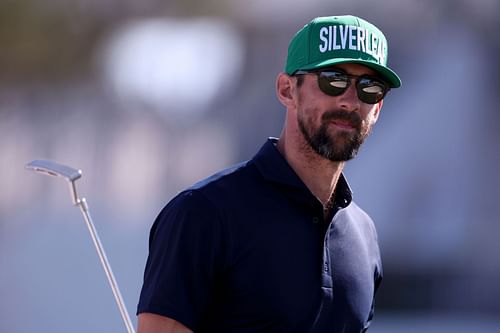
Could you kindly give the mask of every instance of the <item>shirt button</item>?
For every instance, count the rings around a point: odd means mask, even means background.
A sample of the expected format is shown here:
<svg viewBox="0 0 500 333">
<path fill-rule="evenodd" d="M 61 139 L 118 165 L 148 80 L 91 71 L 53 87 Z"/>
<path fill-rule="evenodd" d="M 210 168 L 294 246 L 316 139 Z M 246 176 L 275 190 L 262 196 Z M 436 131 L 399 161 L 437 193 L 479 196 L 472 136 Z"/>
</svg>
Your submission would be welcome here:
<svg viewBox="0 0 500 333">
<path fill-rule="evenodd" d="M 319 223 L 319 218 L 316 216 L 312 218 L 312 222 L 315 224 Z"/>
<path fill-rule="evenodd" d="M 327 263 L 324 263 L 324 271 L 327 272 L 329 271 L 329 268 Z"/>
</svg>

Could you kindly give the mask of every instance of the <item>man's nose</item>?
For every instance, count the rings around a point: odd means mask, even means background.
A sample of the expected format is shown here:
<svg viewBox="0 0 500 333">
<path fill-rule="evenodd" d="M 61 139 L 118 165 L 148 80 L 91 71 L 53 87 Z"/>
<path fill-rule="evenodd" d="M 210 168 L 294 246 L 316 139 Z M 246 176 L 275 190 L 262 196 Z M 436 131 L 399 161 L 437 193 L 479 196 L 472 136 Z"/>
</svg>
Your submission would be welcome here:
<svg viewBox="0 0 500 333">
<path fill-rule="evenodd" d="M 354 111 L 359 110 L 361 101 L 359 100 L 354 82 L 352 82 L 343 94 L 339 96 L 339 106 L 343 109 L 347 110 L 348 111 Z"/>
</svg>

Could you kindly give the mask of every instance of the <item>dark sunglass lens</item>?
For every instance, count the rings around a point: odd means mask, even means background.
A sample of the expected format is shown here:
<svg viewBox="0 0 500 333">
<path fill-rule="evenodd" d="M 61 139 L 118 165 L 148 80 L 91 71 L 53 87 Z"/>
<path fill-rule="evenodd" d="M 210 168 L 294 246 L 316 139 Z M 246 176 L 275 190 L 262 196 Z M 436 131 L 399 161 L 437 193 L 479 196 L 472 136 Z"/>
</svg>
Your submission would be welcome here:
<svg viewBox="0 0 500 333">
<path fill-rule="evenodd" d="M 333 71 L 331 72 L 320 72 L 318 76 L 318 83 L 321 90 L 325 93 L 332 96 L 337 96 L 343 93 L 349 85 L 349 79 L 344 73 L 338 72 Z"/>
<path fill-rule="evenodd" d="M 377 103 L 384 97 L 386 93 L 388 88 L 384 83 L 379 81 L 375 79 L 367 78 L 361 78 L 357 85 L 359 98 L 364 102 L 369 104 L 373 104 Z"/>
<path fill-rule="evenodd" d="M 348 82 L 347 81 L 339 80 L 334 80 L 329 82 L 330 85 L 335 88 L 344 89 L 348 86 Z"/>
<path fill-rule="evenodd" d="M 372 85 L 370 86 L 365 86 L 361 88 L 365 93 L 372 94 L 378 94 L 383 93 L 384 89 L 385 88 L 379 85 Z"/>
</svg>

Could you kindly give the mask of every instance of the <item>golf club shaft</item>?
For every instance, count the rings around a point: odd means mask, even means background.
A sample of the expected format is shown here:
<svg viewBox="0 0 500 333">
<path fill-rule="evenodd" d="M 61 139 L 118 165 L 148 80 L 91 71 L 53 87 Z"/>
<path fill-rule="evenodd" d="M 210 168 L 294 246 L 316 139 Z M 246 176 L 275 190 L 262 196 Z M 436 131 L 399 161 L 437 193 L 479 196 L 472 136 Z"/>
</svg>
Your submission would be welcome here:
<svg viewBox="0 0 500 333">
<path fill-rule="evenodd" d="M 108 261 L 103 247 L 101 243 L 89 212 L 88 205 L 85 198 L 79 198 L 76 189 L 75 181 L 82 177 L 82 170 L 71 168 L 71 167 L 47 160 L 34 160 L 25 165 L 25 169 L 53 176 L 64 177 L 69 183 L 71 197 L 74 205 L 79 206 L 83 214 L 85 222 L 91 235 L 94 244 L 107 278 L 110 285 L 121 315 L 127 329 L 127 333 L 135 333 L 134 329 L 127 311 L 117 283 L 115 279 Z"/>
<path fill-rule="evenodd" d="M 135 333 L 131 320 L 127 311 L 121 294 L 117 283 L 115 279 L 109 263 L 106 256 L 105 252 L 101 243 L 98 235 L 93 223 L 88 209 L 88 205 L 85 198 L 80 198 L 77 203 L 79 205 L 85 220 L 87 226 L 98 254 L 114 296 L 124 323 L 127 329 L 127 333 Z"/>
</svg>

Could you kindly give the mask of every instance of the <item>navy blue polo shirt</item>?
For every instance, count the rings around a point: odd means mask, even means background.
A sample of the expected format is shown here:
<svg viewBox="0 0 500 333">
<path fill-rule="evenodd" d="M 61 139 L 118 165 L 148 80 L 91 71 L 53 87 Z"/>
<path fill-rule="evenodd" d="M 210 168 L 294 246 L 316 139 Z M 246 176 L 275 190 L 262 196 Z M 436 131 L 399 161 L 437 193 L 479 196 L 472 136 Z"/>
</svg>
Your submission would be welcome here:
<svg viewBox="0 0 500 333">
<path fill-rule="evenodd" d="M 149 312 L 173 318 L 198 333 L 210 332 L 247 333 L 262 332 L 333 333 L 364 332 L 372 318 L 374 294 L 381 279 L 381 264 L 374 225 L 369 217 L 352 202 L 350 189 L 342 175 L 337 185 L 334 206 L 335 213 L 331 221 L 324 221 L 322 204 L 307 188 L 275 147 L 276 139 L 269 139 L 253 159 L 221 172 L 180 193 L 166 205 L 157 218 L 151 230 L 149 252 L 137 313 Z"/>
</svg>

